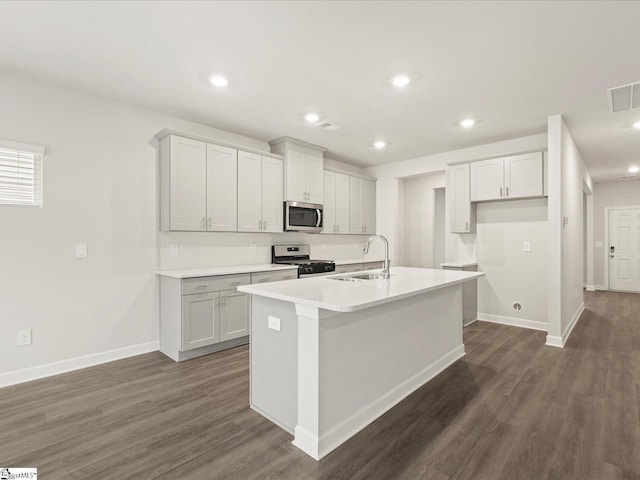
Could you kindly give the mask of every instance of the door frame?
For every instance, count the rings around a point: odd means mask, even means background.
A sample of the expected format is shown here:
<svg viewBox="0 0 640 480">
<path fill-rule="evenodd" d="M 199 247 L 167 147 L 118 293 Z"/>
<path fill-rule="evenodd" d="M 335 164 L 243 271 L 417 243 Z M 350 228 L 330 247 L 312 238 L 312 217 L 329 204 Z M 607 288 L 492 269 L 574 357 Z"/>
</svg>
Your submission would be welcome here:
<svg viewBox="0 0 640 480">
<path fill-rule="evenodd" d="M 604 207 L 604 243 L 603 247 L 604 253 L 604 286 L 607 291 L 610 290 L 610 282 L 609 273 L 610 269 L 609 260 L 609 222 L 610 212 L 615 210 L 636 209 L 640 209 L 640 205 L 634 205 L 630 206 L 626 206 Z"/>
</svg>

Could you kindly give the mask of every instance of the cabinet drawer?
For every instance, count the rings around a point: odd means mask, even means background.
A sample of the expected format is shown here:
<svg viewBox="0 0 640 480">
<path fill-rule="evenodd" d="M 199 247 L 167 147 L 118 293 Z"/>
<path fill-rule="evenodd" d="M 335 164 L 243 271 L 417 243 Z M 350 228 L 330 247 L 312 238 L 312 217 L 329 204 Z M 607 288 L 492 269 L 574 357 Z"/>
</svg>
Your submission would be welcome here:
<svg viewBox="0 0 640 480">
<path fill-rule="evenodd" d="M 297 271 L 298 270 L 293 269 L 281 271 L 269 272 L 251 273 L 251 284 L 265 283 L 285 280 L 296 279 L 298 278 Z"/>
<path fill-rule="evenodd" d="M 384 262 L 370 262 L 368 263 L 364 263 L 364 270 L 380 269 L 384 268 L 383 267 Z"/>
<path fill-rule="evenodd" d="M 241 285 L 246 285 L 251 283 L 251 274 L 240 274 L 238 275 L 228 275 L 205 277 L 189 278 L 183 279 L 182 288 L 182 294 L 186 295 L 234 289 Z"/>
</svg>

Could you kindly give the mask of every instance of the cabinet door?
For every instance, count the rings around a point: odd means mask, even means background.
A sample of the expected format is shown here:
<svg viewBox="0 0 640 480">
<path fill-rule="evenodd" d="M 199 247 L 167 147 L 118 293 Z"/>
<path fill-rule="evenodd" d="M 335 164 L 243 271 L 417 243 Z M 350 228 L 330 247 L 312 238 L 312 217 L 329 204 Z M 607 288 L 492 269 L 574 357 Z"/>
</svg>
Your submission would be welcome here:
<svg viewBox="0 0 640 480">
<path fill-rule="evenodd" d="M 337 173 L 326 171 L 324 173 L 324 182 L 323 187 L 324 191 L 323 224 L 323 228 L 322 233 L 329 234 L 336 233 L 337 229 L 336 214 L 336 179 Z"/>
<path fill-rule="evenodd" d="M 471 190 L 470 195 L 471 202 L 476 201 L 494 200 L 504 198 L 505 194 L 504 189 L 504 163 L 502 158 L 494 159 L 470 163 Z"/>
<path fill-rule="evenodd" d="M 543 196 L 543 162 L 542 151 L 532 153 L 508 157 L 504 157 L 505 187 L 505 196 L 508 198 L 515 198 Z"/>
<path fill-rule="evenodd" d="M 181 343 L 182 351 L 184 351 L 209 345 L 219 342 L 219 321 L 218 317 L 219 311 L 219 292 L 212 292 L 210 293 L 188 295 L 182 296 L 182 339 Z"/>
<path fill-rule="evenodd" d="M 306 182 L 307 202 L 319 204 L 323 204 L 323 198 L 324 194 L 323 187 L 323 168 L 324 166 L 323 157 L 318 157 L 310 155 L 306 155 Z"/>
<path fill-rule="evenodd" d="M 266 157 L 262 157 L 262 215 L 263 227 L 262 231 L 271 232 L 283 232 L 283 164 L 282 160 Z"/>
<path fill-rule="evenodd" d="M 220 341 L 224 341 L 240 337 L 249 335 L 249 326 L 250 310 L 249 295 L 235 291 L 224 291 L 220 293 Z"/>
<path fill-rule="evenodd" d="M 206 207 L 207 203 L 206 196 L 206 143 L 179 137 L 171 136 L 170 207 L 170 229 L 181 231 L 200 231 L 206 229 Z"/>
<path fill-rule="evenodd" d="M 342 174 L 335 174 L 335 215 L 336 233 L 349 233 L 350 228 L 349 225 L 350 202 L 349 193 L 349 176 Z M 325 196 L 325 203 L 327 200 Z"/>
<path fill-rule="evenodd" d="M 349 232 L 353 234 L 363 234 L 363 227 L 361 211 L 361 200 L 362 184 L 361 179 L 354 177 L 349 177 Z"/>
<path fill-rule="evenodd" d="M 375 202 L 376 198 L 375 193 L 375 182 L 363 179 L 361 182 L 361 215 L 363 227 L 363 232 L 367 234 L 371 234 L 375 233 Z"/>
<path fill-rule="evenodd" d="M 471 231 L 471 215 L 470 192 L 470 168 L 469 164 L 452 166 L 449 170 L 448 174 L 447 189 L 451 190 L 448 200 L 451 204 L 449 209 L 450 215 L 450 229 L 452 233 L 467 233 Z"/>
<path fill-rule="evenodd" d="M 238 231 L 249 232 L 261 232 L 262 218 L 262 156 L 240 151 L 238 151 Z"/>
<path fill-rule="evenodd" d="M 288 149 L 286 152 L 285 167 L 285 172 L 286 200 L 294 201 L 307 202 L 306 193 L 306 155 L 297 151 Z"/>
<path fill-rule="evenodd" d="M 207 143 L 207 231 L 237 231 L 237 150 Z"/>
</svg>

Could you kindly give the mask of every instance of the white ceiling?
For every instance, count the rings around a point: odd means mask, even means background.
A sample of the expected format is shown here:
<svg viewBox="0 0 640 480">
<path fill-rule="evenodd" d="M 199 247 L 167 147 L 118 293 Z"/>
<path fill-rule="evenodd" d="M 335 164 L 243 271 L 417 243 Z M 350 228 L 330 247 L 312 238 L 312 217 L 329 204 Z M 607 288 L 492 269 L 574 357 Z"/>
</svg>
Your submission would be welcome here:
<svg viewBox="0 0 640 480">
<path fill-rule="evenodd" d="M 364 166 L 384 163 L 546 131 L 547 116 L 562 113 L 595 179 L 618 178 L 630 164 L 640 164 L 640 132 L 629 126 L 640 118 L 640 110 L 609 114 L 606 89 L 640 80 L 637 43 L 640 2 L 411 2 L 387 1 L 325 2 L 0 2 L 0 69 L 37 77 L 176 116 L 266 140 L 287 135 L 327 147 L 330 156 Z M 306 125 L 302 117 L 307 111 L 316 111 L 341 129 L 332 133 Z M 409 87 L 400 91 L 389 86 L 389 78 L 404 71 L 414 78 Z M 212 73 L 225 73 L 231 82 L 227 89 L 216 90 L 206 81 Z M 470 130 L 463 129 L 455 123 L 467 116 L 475 117 L 479 123 Z M 371 142 L 382 137 L 391 145 L 384 151 L 373 150 Z"/>
</svg>

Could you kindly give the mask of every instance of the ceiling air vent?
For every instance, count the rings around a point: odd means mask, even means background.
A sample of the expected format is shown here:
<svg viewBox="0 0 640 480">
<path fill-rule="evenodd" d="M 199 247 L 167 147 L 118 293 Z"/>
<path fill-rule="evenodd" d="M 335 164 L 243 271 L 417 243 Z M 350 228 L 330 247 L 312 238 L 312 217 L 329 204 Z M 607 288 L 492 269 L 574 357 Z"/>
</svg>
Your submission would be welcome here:
<svg viewBox="0 0 640 480">
<path fill-rule="evenodd" d="M 637 178 L 637 175 L 623 175 L 625 176 L 621 176 L 618 178 L 623 179 L 632 179 Z"/>
<path fill-rule="evenodd" d="M 322 121 L 322 122 L 315 124 L 315 126 L 330 131 L 335 131 L 341 128 L 337 126 L 330 123 L 326 121 Z M 640 93 L 640 86 L 639 88 L 639 95 Z"/>
<path fill-rule="evenodd" d="M 628 110 L 640 107 L 640 81 L 639 83 L 631 84 L 613 88 L 608 90 L 609 102 L 611 113 Z"/>
</svg>

